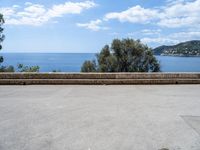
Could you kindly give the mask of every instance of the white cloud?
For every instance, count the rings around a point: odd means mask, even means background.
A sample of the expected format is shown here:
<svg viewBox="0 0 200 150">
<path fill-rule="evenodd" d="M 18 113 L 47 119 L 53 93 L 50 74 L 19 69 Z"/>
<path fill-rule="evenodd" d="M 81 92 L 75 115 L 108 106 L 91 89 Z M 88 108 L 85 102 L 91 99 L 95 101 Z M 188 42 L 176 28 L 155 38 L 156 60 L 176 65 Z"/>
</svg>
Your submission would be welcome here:
<svg viewBox="0 0 200 150">
<path fill-rule="evenodd" d="M 60 17 L 65 14 L 80 14 L 83 10 L 91 8 L 96 6 L 96 4 L 94 2 L 90 1 L 86 1 L 84 2 L 75 3 L 71 2 L 66 2 L 65 4 L 55 5 L 47 12 L 47 16 L 48 15 L 52 17 Z"/>
<path fill-rule="evenodd" d="M 147 35 L 160 35 L 160 34 L 162 30 L 160 29 L 145 29 L 141 31 L 142 34 Z"/>
<path fill-rule="evenodd" d="M 150 9 L 146 9 L 138 5 L 133 7 L 132 7 L 127 10 L 120 12 L 113 12 L 106 14 L 104 19 L 107 20 L 113 19 L 117 19 L 121 22 L 125 22 L 138 23 L 148 23 L 152 20 L 154 19 L 158 12 L 157 10 Z"/>
<path fill-rule="evenodd" d="M 200 0 L 190 1 L 192 2 L 186 2 L 182 0 L 177 1 L 172 5 L 165 7 L 162 13 L 161 18 L 158 24 L 159 25 L 165 27 L 173 28 L 182 27 L 198 26 L 200 23 L 200 4 Z"/>
<path fill-rule="evenodd" d="M 162 31 L 161 29 L 143 29 L 143 30 L 132 32 L 127 33 L 126 36 L 131 37 L 129 38 L 133 37 L 131 38 L 137 38 L 147 36 L 152 36 L 150 37 L 154 36 L 152 37 L 156 36 L 160 36 Z"/>
<path fill-rule="evenodd" d="M 14 15 L 15 11 L 15 7 L 10 7 L 12 8 L 8 7 L 3 7 L 5 8 L 0 8 L 0 13 L 4 15 L 4 17 L 9 18 L 10 18 L 10 16 Z"/>
<path fill-rule="evenodd" d="M 28 5 L 32 5 L 32 3 L 30 2 L 25 2 L 25 5 L 30 6 Z"/>
<path fill-rule="evenodd" d="M 187 1 L 185 0 L 166 0 L 168 6 L 174 5 L 180 3 Z"/>
<path fill-rule="evenodd" d="M 102 22 L 100 19 L 98 19 L 94 21 L 90 21 L 89 23 L 77 23 L 77 26 L 80 27 L 81 27 L 92 30 L 93 31 L 106 30 L 109 28 L 101 26 Z"/>
<path fill-rule="evenodd" d="M 19 10 L 19 7 L 16 7 L 14 4 L 12 7 L 0 8 L 0 13 L 4 14 L 6 20 L 6 24 L 15 25 L 30 25 L 37 26 L 42 25 L 52 19 L 56 17 L 62 17 L 63 15 L 70 14 L 79 14 L 83 11 L 96 6 L 96 4 L 92 1 L 86 1 L 84 2 L 66 2 L 63 4 L 54 5 L 50 8 L 46 8 L 44 5 L 36 4 L 35 4 L 28 2 L 25 3 L 25 7 L 23 10 Z"/>
<path fill-rule="evenodd" d="M 168 35 L 156 37 L 151 38 L 149 37 L 142 38 L 141 41 L 147 44 L 156 44 L 160 45 L 165 44 L 165 45 L 170 44 L 168 45 L 172 44 L 176 44 L 181 42 L 188 41 L 196 39 L 200 39 L 200 31 L 184 31 L 186 32 L 182 32 L 172 33 Z"/>
<path fill-rule="evenodd" d="M 146 44 L 157 44 L 162 45 L 165 44 L 163 45 L 171 44 L 175 44 L 179 42 L 179 40 L 171 39 L 166 37 L 162 37 L 150 38 L 146 37 L 148 38 L 142 38 L 141 41 Z"/>
<path fill-rule="evenodd" d="M 14 5 L 11 7 L 16 8 L 20 8 L 20 6 L 18 5 Z"/>
<path fill-rule="evenodd" d="M 121 35 L 117 32 L 112 32 L 108 34 L 112 36 L 116 36 Z"/>
<path fill-rule="evenodd" d="M 174 39 L 179 39 L 179 41 L 187 41 L 195 39 L 200 39 L 200 31 L 189 31 L 185 32 L 182 32 L 174 33 L 169 36 L 169 38 Z"/>
<path fill-rule="evenodd" d="M 111 12 L 106 14 L 104 18 L 106 20 L 116 19 L 120 21 L 121 22 L 126 22 L 144 24 L 150 23 L 155 24 L 162 27 L 174 28 L 187 27 L 196 27 L 200 25 L 200 0 L 187 1 L 185 0 L 179 0 L 171 1 L 173 0 L 168 0 L 168 1 L 167 5 L 163 7 L 153 8 L 144 8 L 138 5 L 121 12 Z"/>
</svg>

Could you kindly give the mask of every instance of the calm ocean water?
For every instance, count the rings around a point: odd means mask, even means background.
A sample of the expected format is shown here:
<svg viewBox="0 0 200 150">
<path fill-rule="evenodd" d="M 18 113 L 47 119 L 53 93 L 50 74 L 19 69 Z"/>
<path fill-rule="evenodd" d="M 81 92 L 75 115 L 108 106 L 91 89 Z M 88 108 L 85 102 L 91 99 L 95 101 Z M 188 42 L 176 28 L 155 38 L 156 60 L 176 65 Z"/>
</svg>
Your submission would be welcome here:
<svg viewBox="0 0 200 150">
<path fill-rule="evenodd" d="M 80 70 L 82 63 L 86 60 L 90 60 L 95 59 L 95 54 L 93 53 L 1 53 L 2 56 L 4 56 L 4 61 L 3 65 L 12 65 L 16 67 L 19 63 L 30 66 L 36 65 L 40 66 L 40 72 L 50 72 L 53 70 L 59 70 L 63 72 L 80 72 Z M 164 72 L 200 72 L 200 57 L 178 57 L 160 56 L 156 56 L 159 61 L 160 61 L 161 65 L 161 70 Z"/>
</svg>

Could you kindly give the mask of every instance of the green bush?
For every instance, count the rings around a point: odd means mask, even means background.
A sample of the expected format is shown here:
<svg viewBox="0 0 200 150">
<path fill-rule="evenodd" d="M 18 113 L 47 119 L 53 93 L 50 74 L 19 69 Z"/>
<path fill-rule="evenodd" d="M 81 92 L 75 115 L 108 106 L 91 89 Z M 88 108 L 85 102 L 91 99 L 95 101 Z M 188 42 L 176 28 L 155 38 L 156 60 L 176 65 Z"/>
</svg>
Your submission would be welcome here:
<svg viewBox="0 0 200 150">
<path fill-rule="evenodd" d="M 28 67 L 30 66 L 25 66 L 22 64 L 18 64 L 18 68 L 19 72 L 39 72 L 40 67 L 38 66 L 34 66 Z"/>
<path fill-rule="evenodd" d="M 13 66 L 0 66 L 0 72 L 15 72 L 15 70 Z"/>
</svg>

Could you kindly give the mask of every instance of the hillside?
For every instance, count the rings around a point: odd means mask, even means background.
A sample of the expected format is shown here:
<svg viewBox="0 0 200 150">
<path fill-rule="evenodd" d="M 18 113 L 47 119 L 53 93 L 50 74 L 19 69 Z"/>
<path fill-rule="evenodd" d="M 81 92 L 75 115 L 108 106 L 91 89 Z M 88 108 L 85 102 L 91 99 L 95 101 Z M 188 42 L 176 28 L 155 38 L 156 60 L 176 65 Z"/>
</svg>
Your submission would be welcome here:
<svg viewBox="0 0 200 150">
<path fill-rule="evenodd" d="M 200 40 L 192 40 L 194 41 L 189 41 L 177 44 L 178 45 L 169 46 L 165 46 L 165 45 L 158 47 L 154 49 L 153 50 L 154 54 L 157 55 L 175 56 L 200 56 Z"/>
</svg>

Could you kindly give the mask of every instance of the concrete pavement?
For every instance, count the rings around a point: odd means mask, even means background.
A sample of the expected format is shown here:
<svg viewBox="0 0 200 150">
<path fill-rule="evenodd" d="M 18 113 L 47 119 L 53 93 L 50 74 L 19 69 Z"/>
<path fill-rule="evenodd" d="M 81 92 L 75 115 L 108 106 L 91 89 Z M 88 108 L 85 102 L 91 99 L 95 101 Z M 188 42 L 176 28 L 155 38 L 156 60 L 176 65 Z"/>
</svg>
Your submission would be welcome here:
<svg viewBox="0 0 200 150">
<path fill-rule="evenodd" d="M 171 150 L 200 150 L 200 85 L 117 85 L 113 86 L 73 85 L 33 85 L 31 86 L 0 86 L 0 150 L 158 150 L 164 148 Z"/>
</svg>

